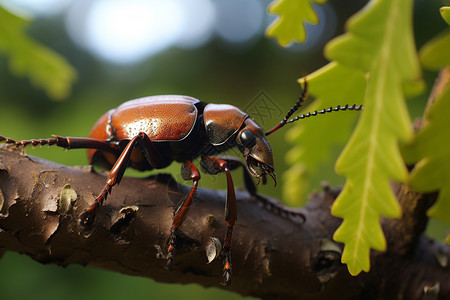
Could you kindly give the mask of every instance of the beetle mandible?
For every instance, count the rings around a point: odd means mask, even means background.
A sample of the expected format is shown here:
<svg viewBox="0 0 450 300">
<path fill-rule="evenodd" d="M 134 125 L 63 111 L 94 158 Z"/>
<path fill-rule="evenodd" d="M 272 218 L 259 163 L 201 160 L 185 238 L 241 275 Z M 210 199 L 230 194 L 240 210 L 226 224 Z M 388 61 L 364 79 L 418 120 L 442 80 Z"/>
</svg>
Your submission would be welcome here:
<svg viewBox="0 0 450 300">
<path fill-rule="evenodd" d="M 193 185 L 190 192 L 174 213 L 167 249 L 167 267 L 171 270 L 174 260 L 176 239 L 178 231 L 194 198 L 200 178 L 200 173 L 192 161 L 200 155 L 202 170 L 208 174 L 226 173 L 227 183 L 227 195 L 225 203 L 225 220 L 227 228 L 222 250 L 224 278 L 226 286 L 231 283 L 232 270 L 231 257 L 231 238 L 234 225 L 237 219 L 237 206 L 233 183 L 230 171 L 243 166 L 245 187 L 255 199 L 267 205 L 269 200 L 256 194 L 256 188 L 250 176 L 260 179 L 265 183 L 267 175 L 276 180 L 272 151 L 266 137 L 286 124 L 305 118 L 334 111 L 361 110 L 363 106 L 349 105 L 333 107 L 301 115 L 289 120 L 290 116 L 298 110 L 307 97 L 307 84 L 305 79 L 303 92 L 296 103 L 278 125 L 266 132 L 242 110 L 234 106 L 225 104 L 209 104 L 188 96 L 170 95 L 152 96 L 128 101 L 104 114 L 94 125 L 88 138 L 55 136 L 49 139 L 37 139 L 17 141 L 0 136 L 0 140 L 15 146 L 40 145 L 56 145 L 67 149 L 86 148 L 90 164 L 99 163 L 110 169 L 105 186 L 93 203 L 79 217 L 80 224 L 86 227 L 93 226 L 96 210 L 105 201 L 113 186 L 120 182 L 128 165 L 140 171 L 165 168 L 174 161 L 182 163 L 182 176 L 184 180 L 193 180 Z M 212 157 L 236 146 L 245 158 L 246 164 L 234 157 Z M 274 203 L 268 203 L 289 214 L 296 214 L 303 218 L 302 214 Z"/>
</svg>

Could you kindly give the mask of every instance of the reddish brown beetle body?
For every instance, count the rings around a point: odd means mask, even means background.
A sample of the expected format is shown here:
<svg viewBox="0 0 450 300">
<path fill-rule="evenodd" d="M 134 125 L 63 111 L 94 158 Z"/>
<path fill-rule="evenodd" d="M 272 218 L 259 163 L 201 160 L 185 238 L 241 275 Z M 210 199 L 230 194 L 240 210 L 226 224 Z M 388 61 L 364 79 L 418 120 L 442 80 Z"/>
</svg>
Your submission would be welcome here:
<svg viewBox="0 0 450 300">
<path fill-rule="evenodd" d="M 259 164 L 267 164 L 266 168 L 273 177 L 273 161 L 271 149 L 264 137 L 262 129 L 241 110 L 231 105 L 205 104 L 194 98 L 185 96 L 173 95 L 165 95 L 163 96 L 154 96 L 128 101 L 116 108 L 109 111 L 98 120 L 91 131 L 89 138 L 106 141 L 119 151 L 115 153 L 97 149 L 88 149 L 88 158 L 91 164 L 99 163 L 106 167 L 111 168 L 117 160 L 127 143 L 141 132 L 146 134 L 162 157 L 153 165 L 144 156 L 142 151 L 138 148 L 133 149 L 130 159 L 130 165 L 139 170 L 150 170 L 156 168 L 164 168 L 174 161 L 183 162 L 187 160 L 192 160 L 202 154 L 207 155 L 220 153 L 232 147 L 237 146 L 243 151 L 247 151 L 245 155 L 254 164 L 253 168 L 257 168 Z M 250 150 L 244 150 L 241 141 L 235 139 L 239 129 L 250 130 L 258 142 L 252 146 L 255 156 L 251 156 Z M 264 176 L 263 172 L 258 173 L 254 172 L 255 177 Z"/>
<path fill-rule="evenodd" d="M 171 151 L 169 143 L 174 144 L 174 150 L 179 149 L 181 144 L 192 142 L 192 137 L 188 138 L 197 123 L 198 111 L 202 106 L 199 100 L 190 97 L 173 95 L 175 96 L 155 96 L 137 99 L 126 102 L 115 109 L 111 109 L 98 120 L 88 137 L 107 141 L 122 150 L 130 140 L 141 132 L 145 133 L 154 144 L 160 154 L 168 154 L 155 165 L 150 165 L 139 149 L 134 149 L 130 159 L 131 166 L 139 170 L 150 170 L 154 168 L 163 168 L 169 165 L 174 160 L 181 162 L 193 157 L 186 150 L 193 147 L 184 147 L 184 151 L 177 153 Z M 111 169 L 118 157 L 106 151 L 94 149 L 88 149 L 88 158 L 91 164 L 99 163 Z M 197 140 L 202 141 L 200 136 Z M 199 145 L 196 143 L 191 145 Z"/>
<path fill-rule="evenodd" d="M 191 190 L 174 214 L 168 245 L 168 268 L 172 268 L 178 231 L 194 198 L 200 178 L 200 173 L 192 162 L 197 157 L 201 157 L 201 166 L 206 174 L 226 173 L 227 183 L 227 196 L 225 204 L 225 219 L 227 230 L 222 250 L 225 284 L 231 284 L 231 238 L 234 225 L 237 219 L 237 207 L 234 187 L 230 171 L 243 166 L 245 187 L 254 198 L 266 206 L 288 215 L 304 218 L 301 212 L 282 207 L 256 194 L 256 188 L 250 176 L 263 179 L 265 184 L 267 174 L 275 180 L 272 151 L 265 137 L 288 123 L 311 116 L 339 110 L 361 110 L 362 106 L 347 106 L 326 109 L 288 119 L 301 105 L 306 98 L 306 81 L 305 88 L 300 98 L 278 125 L 266 132 L 244 112 L 235 106 L 223 104 L 207 104 L 191 97 L 174 95 L 154 96 L 132 100 L 124 103 L 115 109 L 111 109 L 96 122 L 88 138 L 55 136 L 50 139 L 28 140 L 17 141 L 0 136 L 0 140 L 16 146 L 56 145 L 67 149 L 86 148 L 90 164 L 97 163 L 111 169 L 108 175 L 105 186 L 92 205 L 79 215 L 80 224 L 90 228 L 94 222 L 95 212 L 111 192 L 112 187 L 121 181 L 126 168 L 130 166 L 139 170 L 148 170 L 164 168 L 174 161 L 183 163 L 181 173 L 183 179 L 194 181 Z M 211 157 L 233 147 L 237 147 L 246 159 L 246 166 L 235 157 Z"/>
</svg>

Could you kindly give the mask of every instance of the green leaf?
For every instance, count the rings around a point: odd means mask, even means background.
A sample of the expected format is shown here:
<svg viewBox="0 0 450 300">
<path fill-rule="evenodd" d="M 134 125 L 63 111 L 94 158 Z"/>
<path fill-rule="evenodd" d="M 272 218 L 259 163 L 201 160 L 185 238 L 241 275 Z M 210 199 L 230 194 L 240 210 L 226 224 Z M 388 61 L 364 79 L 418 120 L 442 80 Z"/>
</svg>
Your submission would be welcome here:
<svg viewBox="0 0 450 300">
<path fill-rule="evenodd" d="M 450 170 L 450 163 L 448 159 L 450 155 L 450 141 L 447 136 L 450 131 L 450 123 L 447 118 L 450 114 L 450 86 L 447 85 L 440 94 L 436 98 L 430 107 L 426 110 L 423 122 L 424 126 L 418 134 L 412 144 L 404 148 L 403 154 L 408 162 L 412 163 L 416 163 L 410 175 L 409 183 L 413 189 L 422 192 L 431 192 L 439 190 L 439 195 L 437 201 L 428 211 L 428 215 L 439 219 L 450 225 L 450 176 L 448 176 L 448 170 Z M 421 61 L 426 68 L 434 69 L 447 68 L 447 72 L 450 72 L 450 62 L 448 52 L 450 48 L 450 31 L 447 30 L 424 45 L 420 52 Z M 445 19 L 445 12 L 450 13 L 448 7 L 445 11 L 441 8 L 442 15 Z"/>
<path fill-rule="evenodd" d="M 432 39 L 424 45 L 420 51 L 420 60 L 424 67 L 433 70 L 438 70 L 444 66 L 450 66 L 450 57 L 449 53 L 450 45 L 450 28 Z M 440 10 L 442 17 L 450 24 L 450 7 L 442 7 Z"/>
<path fill-rule="evenodd" d="M 446 30 L 434 38 L 430 41 L 421 49 L 420 54 L 420 60 L 424 67 L 432 70 L 436 70 L 440 69 L 444 65 L 450 65 L 450 53 L 449 55 L 450 47 L 450 29 Z"/>
<path fill-rule="evenodd" d="M 69 95 L 72 84 L 76 78 L 76 72 L 63 57 L 28 37 L 25 33 L 25 29 L 29 22 L 10 13 L 0 6 L 0 51 L 8 56 L 9 60 L 9 65 L 11 72 L 17 76 L 28 76 L 34 85 L 45 90 L 48 96 L 54 99 L 61 99 L 65 98 Z"/>
<path fill-rule="evenodd" d="M 358 124 L 349 142 L 336 163 L 336 171 L 347 177 L 347 181 L 341 193 L 331 208 L 333 214 L 344 219 L 341 225 L 334 234 L 334 240 L 345 243 L 341 262 L 346 263 L 351 274 L 356 275 L 363 271 L 368 271 L 370 267 L 370 249 L 386 250 L 386 243 L 380 224 L 380 216 L 399 217 L 401 213 L 399 205 L 390 187 L 390 180 L 405 181 L 407 177 L 407 171 L 399 151 L 399 143 L 412 139 L 412 129 L 403 94 L 406 89 L 417 93 L 423 89 L 423 82 L 419 80 L 421 74 L 413 40 L 412 27 L 412 0 L 371 0 L 366 7 L 350 19 L 347 24 L 347 33 L 327 44 L 326 55 L 340 64 L 358 69 L 368 74 L 365 94 L 364 109 Z"/>
<path fill-rule="evenodd" d="M 441 15 L 446 22 L 450 25 L 450 7 L 446 6 L 448 7 L 441 7 L 440 10 Z"/>
<path fill-rule="evenodd" d="M 298 206 L 306 203 L 289 203 L 288 199 L 307 199 L 307 195 L 311 176 L 316 173 L 320 166 L 332 166 L 330 159 L 334 150 L 345 143 L 349 138 L 352 126 L 360 112 L 334 112 L 325 116 L 319 116 L 300 121 L 288 131 L 287 137 L 289 142 L 295 145 L 287 154 L 286 159 L 290 169 L 285 172 L 283 188 L 284 198 L 288 204 Z M 309 94 L 314 96 L 316 100 L 302 111 L 311 112 L 315 110 L 349 104 L 361 104 L 363 100 L 366 81 L 363 72 L 333 62 L 313 73 L 307 76 Z M 303 79 L 299 79 L 299 83 L 303 83 Z"/>
<path fill-rule="evenodd" d="M 279 44 L 285 48 L 294 42 L 301 43 L 305 41 L 306 37 L 305 25 L 302 23 L 305 22 L 315 25 L 319 24 L 319 18 L 312 5 L 313 2 L 320 5 L 325 3 L 327 0 L 275 0 L 268 6 L 268 12 L 279 16 L 275 21 L 270 24 L 266 31 L 266 35 L 269 37 L 276 38 Z"/>
<path fill-rule="evenodd" d="M 410 184 L 413 189 L 425 193 L 439 190 L 439 195 L 436 203 L 428 210 L 428 215 L 437 218 L 450 225 L 450 176 L 448 176 L 448 170 L 450 170 L 450 162 L 448 159 L 450 156 L 450 139 L 449 141 L 450 124 L 448 117 L 450 114 L 450 87 L 447 87 L 443 93 L 439 96 L 428 110 L 425 116 L 425 126 L 418 134 L 409 151 L 415 154 L 412 158 L 413 161 L 418 161 L 411 173 L 410 180 Z"/>
</svg>

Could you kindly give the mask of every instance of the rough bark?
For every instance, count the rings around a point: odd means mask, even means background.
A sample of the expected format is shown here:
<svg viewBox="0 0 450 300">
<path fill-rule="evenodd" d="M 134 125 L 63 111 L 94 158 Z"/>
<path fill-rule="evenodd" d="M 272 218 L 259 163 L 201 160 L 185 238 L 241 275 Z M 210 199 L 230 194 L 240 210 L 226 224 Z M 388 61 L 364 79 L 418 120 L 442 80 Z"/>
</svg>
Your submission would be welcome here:
<svg viewBox="0 0 450 300">
<path fill-rule="evenodd" d="M 205 252 L 212 236 L 222 240 L 226 231 L 226 225 L 223 221 L 225 191 L 199 189 L 195 202 L 182 226 L 173 271 L 165 270 L 165 251 L 175 205 L 189 192 L 189 187 L 177 184 L 170 175 L 160 175 L 146 179 L 124 178 L 119 186 L 114 187 L 106 203 L 100 209 L 93 229 L 87 232 L 77 223 L 77 217 L 92 201 L 105 184 L 105 176 L 94 172 L 60 165 L 34 157 L 21 155 L 19 151 L 0 149 L 0 251 L 15 251 L 27 254 L 37 261 L 65 266 L 71 264 L 88 265 L 133 275 L 142 276 L 165 282 L 188 283 L 195 282 L 204 286 L 220 287 L 222 266 L 220 257 L 208 265 Z M 330 215 L 330 206 L 340 190 L 326 187 L 322 193 L 312 195 L 310 203 L 304 210 L 306 221 L 287 218 L 259 205 L 245 192 L 237 192 L 239 214 L 233 237 L 232 253 L 233 263 L 233 284 L 226 289 L 245 295 L 250 295 L 267 299 L 450 299 L 450 268 L 447 263 L 450 256 L 450 249 L 422 236 L 427 222 L 426 210 L 434 201 L 436 195 L 422 195 L 411 192 L 407 187 L 395 184 L 394 189 L 403 208 L 403 217 L 397 220 L 382 219 L 389 249 L 384 253 L 373 251 L 371 272 L 352 277 L 340 262 L 341 245 L 332 241 L 332 234 L 341 221 Z M 65 196 L 61 197 L 61 191 L 68 183 L 78 196 L 73 202 Z"/>
</svg>

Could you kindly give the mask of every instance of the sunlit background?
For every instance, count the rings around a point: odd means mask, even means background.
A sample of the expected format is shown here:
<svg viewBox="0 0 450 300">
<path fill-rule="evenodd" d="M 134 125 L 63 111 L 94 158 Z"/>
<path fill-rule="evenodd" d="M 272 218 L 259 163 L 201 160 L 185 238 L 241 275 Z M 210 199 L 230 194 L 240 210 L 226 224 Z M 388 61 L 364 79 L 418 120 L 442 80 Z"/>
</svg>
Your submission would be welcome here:
<svg viewBox="0 0 450 300">
<path fill-rule="evenodd" d="M 322 51 L 326 42 L 343 31 L 345 20 L 365 4 L 366 0 L 331 1 L 323 6 L 315 6 L 321 22 L 318 26 L 307 25 L 308 38 L 305 44 L 282 48 L 264 36 L 264 29 L 276 18 L 266 13 L 269 1 L 261 0 L 82 0 L 1 0 L 0 4 L 15 14 L 33 20 L 27 32 L 30 36 L 64 56 L 78 71 L 78 79 L 69 98 L 60 102 L 51 101 L 43 91 L 33 87 L 27 78 L 12 76 L 9 70 L 7 58 L 0 53 L 0 134 L 17 139 L 44 138 L 54 134 L 69 136 L 86 136 L 99 115 L 127 100 L 153 94 L 187 94 L 208 102 L 235 104 L 245 109 L 262 91 L 285 113 L 301 91 L 296 79 L 326 64 Z M 206 289 L 195 285 L 182 286 L 156 283 L 150 279 L 132 277 L 79 266 L 71 266 L 66 269 L 54 266 L 43 266 L 22 255 L 7 252 L 0 261 L 0 299 L 23 299 L 31 296 L 35 299 L 131 298 L 136 299 L 157 299 L 176 297 L 183 299 L 240 299 L 243 297 L 215 288 Z M 420 35 L 422 24 L 428 25 L 427 34 L 439 32 L 443 27 L 430 16 L 441 3 L 437 0 L 416 1 L 417 45 L 423 44 L 430 36 Z M 84 151 L 62 151 L 58 149 L 35 149 L 31 154 L 69 165 L 87 164 Z M 274 134 L 270 140 L 275 156 L 278 178 L 282 178 L 282 172 L 286 167 L 283 157 L 288 147 L 282 134 Z M 225 189 L 225 179 L 219 176 L 202 179 L 202 186 Z M 319 186 L 320 180 L 325 179 L 335 185 L 344 181 L 332 173 L 313 177 L 314 189 Z M 263 193 L 281 198 L 280 186 L 260 187 Z M 282 113 L 261 124 L 265 128 L 275 125 L 283 117 Z M 181 181 L 178 165 L 166 170 Z M 217 283 L 221 281 L 221 274 L 217 274 Z M 242 182 L 237 173 L 235 182 Z"/>
<path fill-rule="evenodd" d="M 50 17 L 62 14 L 64 26 L 69 36 L 77 45 L 93 54 L 98 58 L 114 64 L 129 64 L 136 63 L 155 55 L 171 47 L 177 47 L 183 49 L 194 49 L 205 45 L 215 38 L 219 38 L 229 50 L 242 52 L 250 49 L 262 37 L 265 27 L 275 18 L 265 13 L 269 1 L 249 0 L 244 1 L 234 0 L 223 1 L 201 0 L 99 0 L 39 0 L 33 1 L 16 0 L 12 1 L 2 1 L 3 5 L 19 15 L 35 17 Z M 336 17 L 332 8 L 326 6 L 315 6 L 322 21 L 318 26 L 310 27 L 311 38 L 296 50 L 309 51 L 321 49 L 319 44 L 327 40 L 335 34 L 336 26 Z"/>
</svg>

